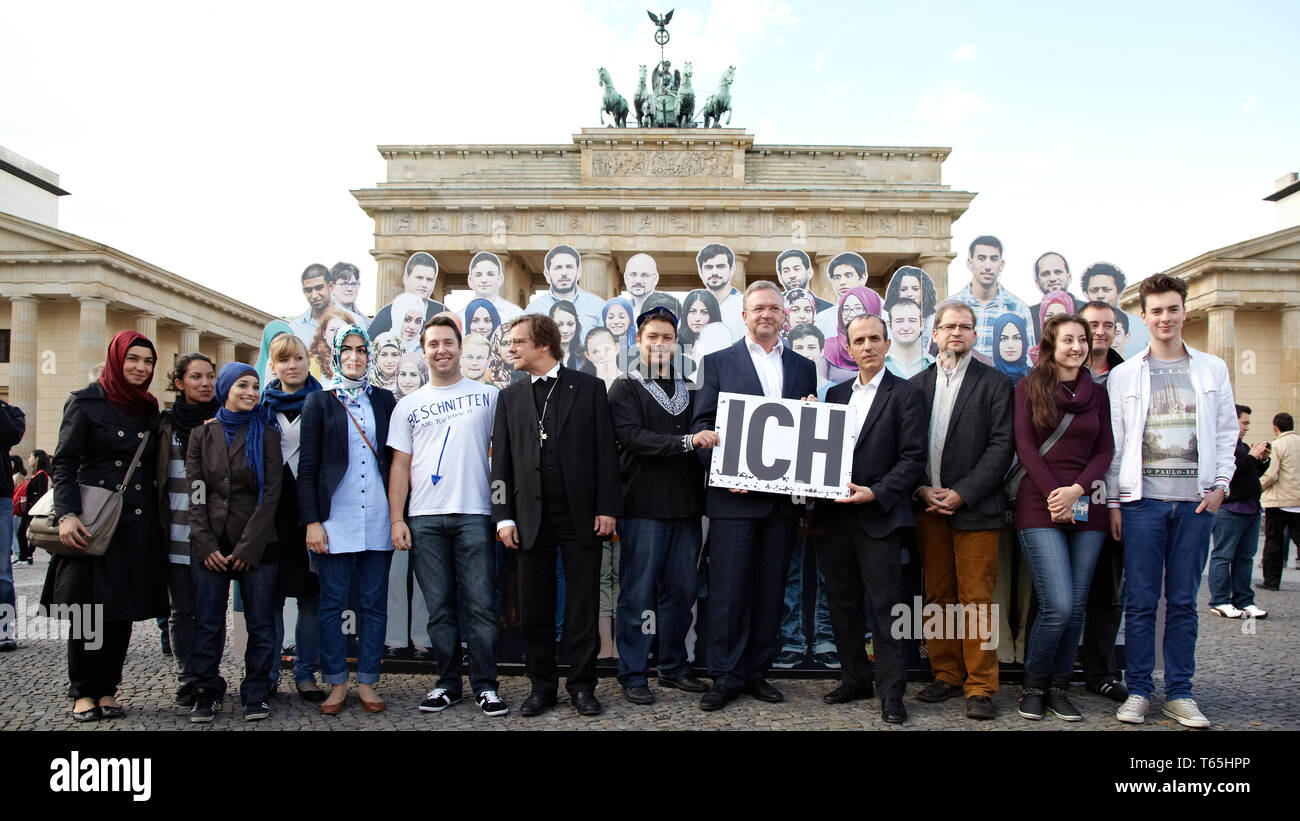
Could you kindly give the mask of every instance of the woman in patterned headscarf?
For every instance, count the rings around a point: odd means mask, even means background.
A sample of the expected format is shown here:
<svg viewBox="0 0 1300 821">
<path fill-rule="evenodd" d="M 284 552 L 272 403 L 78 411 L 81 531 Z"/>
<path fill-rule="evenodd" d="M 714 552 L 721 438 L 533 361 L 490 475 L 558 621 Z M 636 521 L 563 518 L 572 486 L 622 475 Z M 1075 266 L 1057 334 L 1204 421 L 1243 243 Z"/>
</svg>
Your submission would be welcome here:
<svg viewBox="0 0 1300 821">
<path fill-rule="evenodd" d="M 349 592 L 354 576 L 361 591 L 361 616 L 356 678 L 362 707 L 371 712 L 383 711 L 386 705 L 373 689 L 379 680 L 387 617 L 387 588 L 392 552 L 387 486 L 389 467 L 387 441 L 389 421 L 397 400 L 390 391 L 374 389 L 367 377 L 371 356 L 371 343 L 364 329 L 352 325 L 336 335 L 332 363 L 333 377 L 324 389 L 307 397 L 302 414 L 298 484 L 302 522 L 307 522 L 306 545 L 315 555 L 320 594 L 321 679 L 333 688 L 320 711 L 335 716 L 344 708 L 347 690 L 346 640 L 342 630 L 342 612 L 349 607 Z"/>
<path fill-rule="evenodd" d="M 394 331 L 387 331 L 376 336 L 373 341 L 373 346 L 375 354 L 370 366 L 369 375 L 370 382 L 373 386 L 392 391 L 395 387 L 395 381 L 398 362 L 403 353 L 399 337 Z"/>
<path fill-rule="evenodd" d="M 508 349 L 509 323 L 498 326 L 490 339 L 489 362 L 488 368 L 487 381 L 499 388 L 503 389 L 521 378 L 522 372 L 516 371 L 511 360 L 508 356 Z"/>
</svg>

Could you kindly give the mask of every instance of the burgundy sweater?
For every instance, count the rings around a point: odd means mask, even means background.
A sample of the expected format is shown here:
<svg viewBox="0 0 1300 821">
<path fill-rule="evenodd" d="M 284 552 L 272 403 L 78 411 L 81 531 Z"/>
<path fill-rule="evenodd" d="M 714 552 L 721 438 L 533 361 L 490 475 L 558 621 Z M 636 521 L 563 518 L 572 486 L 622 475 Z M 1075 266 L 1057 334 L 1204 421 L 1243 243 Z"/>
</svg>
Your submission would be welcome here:
<svg viewBox="0 0 1300 821">
<path fill-rule="evenodd" d="M 1038 449 L 1051 435 L 1054 429 L 1038 427 L 1033 422 L 1028 393 L 1028 379 L 1020 380 L 1015 389 L 1015 435 L 1018 458 L 1027 471 L 1018 490 L 1014 520 L 1015 529 L 1051 527 L 1067 530 L 1109 530 L 1109 520 L 1104 491 L 1097 495 L 1101 503 L 1090 503 L 1088 522 L 1054 523 L 1045 501 L 1053 490 L 1078 483 L 1084 490 L 1083 498 L 1092 499 L 1094 482 L 1102 481 L 1113 456 L 1114 445 L 1108 396 L 1105 386 L 1094 382 L 1081 370 L 1082 379 L 1058 385 L 1056 397 L 1062 412 L 1073 412 L 1075 416 L 1065 433 L 1043 457 Z M 1069 391 L 1076 391 L 1074 398 L 1070 398 Z"/>
</svg>

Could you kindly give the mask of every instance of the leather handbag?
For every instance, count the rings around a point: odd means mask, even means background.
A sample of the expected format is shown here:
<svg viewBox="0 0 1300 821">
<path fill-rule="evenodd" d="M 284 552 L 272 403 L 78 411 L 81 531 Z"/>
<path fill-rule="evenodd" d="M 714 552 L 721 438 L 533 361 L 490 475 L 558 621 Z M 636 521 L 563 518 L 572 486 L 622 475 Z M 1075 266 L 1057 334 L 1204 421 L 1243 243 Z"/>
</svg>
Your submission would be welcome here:
<svg viewBox="0 0 1300 821">
<path fill-rule="evenodd" d="M 116 530 L 122 510 L 124 493 L 149 441 L 150 434 L 145 433 L 121 483 L 115 490 L 80 484 L 81 511 L 77 516 L 91 536 L 85 550 L 65 545 L 59 538 L 59 528 L 54 507 L 55 494 L 52 487 L 32 508 L 28 534 L 29 543 L 54 555 L 73 557 L 99 557 L 105 554 Z"/>
</svg>

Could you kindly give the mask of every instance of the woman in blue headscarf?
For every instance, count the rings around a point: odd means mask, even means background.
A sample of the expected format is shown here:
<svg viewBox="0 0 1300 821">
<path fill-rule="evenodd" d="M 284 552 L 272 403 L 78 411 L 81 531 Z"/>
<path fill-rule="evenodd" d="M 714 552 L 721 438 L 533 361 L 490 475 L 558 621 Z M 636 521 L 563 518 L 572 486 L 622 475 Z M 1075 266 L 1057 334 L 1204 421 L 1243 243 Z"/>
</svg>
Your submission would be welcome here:
<svg viewBox="0 0 1300 821">
<path fill-rule="evenodd" d="M 230 581 L 240 581 L 249 638 L 245 654 L 245 676 L 240 693 L 246 720 L 259 720 L 269 716 L 270 672 L 276 656 L 273 610 L 279 552 L 274 524 L 282 480 L 280 435 L 273 417 L 260 403 L 259 378 L 254 366 L 234 362 L 221 368 L 215 389 L 221 405 L 214 424 L 201 425 L 191 433 L 186 456 L 186 471 L 190 486 L 203 491 L 191 494 L 190 522 L 191 570 L 194 588 L 195 628 L 190 662 L 195 674 L 197 694 L 190 721 L 197 723 L 211 722 L 226 692 L 226 681 L 219 675 Z"/>
<path fill-rule="evenodd" d="M 630 301 L 621 297 L 615 297 L 608 300 L 602 308 L 601 324 L 610 331 L 621 349 L 627 349 L 636 347 L 636 333 L 634 308 Z"/>
<path fill-rule="evenodd" d="M 268 385 L 273 377 L 272 368 L 269 353 L 270 344 L 275 337 L 284 333 L 293 334 L 292 328 L 286 321 L 276 319 L 267 324 L 263 331 L 259 356 L 254 367 L 262 386 Z"/>
<path fill-rule="evenodd" d="M 464 314 L 464 334 L 477 333 L 489 339 L 501 323 L 500 315 L 495 306 L 489 299 L 476 298 L 467 305 Z"/>
<path fill-rule="evenodd" d="M 1026 342 L 1028 337 L 1026 324 L 1023 318 L 1013 313 L 1005 313 L 995 319 L 993 326 L 993 365 L 1002 373 L 1010 378 L 1014 385 L 1029 373 L 1029 360 Z"/>
<path fill-rule="evenodd" d="M 366 711 L 379 712 L 387 706 L 373 688 L 379 681 L 387 618 L 388 579 L 393 550 L 387 493 L 389 462 L 387 443 L 389 422 L 396 402 L 392 392 L 371 387 L 367 375 L 372 347 L 366 331 L 354 325 L 340 330 L 333 339 L 333 377 L 323 390 L 310 394 L 303 405 L 298 480 L 301 520 L 306 526 L 305 541 L 315 560 L 320 591 L 319 613 L 322 680 L 333 688 L 320 708 L 323 714 L 336 715 L 345 707 L 347 688 L 346 640 L 342 627 L 342 612 L 349 607 L 349 593 L 354 577 L 360 589 L 361 609 L 356 679 L 361 702 Z"/>
</svg>

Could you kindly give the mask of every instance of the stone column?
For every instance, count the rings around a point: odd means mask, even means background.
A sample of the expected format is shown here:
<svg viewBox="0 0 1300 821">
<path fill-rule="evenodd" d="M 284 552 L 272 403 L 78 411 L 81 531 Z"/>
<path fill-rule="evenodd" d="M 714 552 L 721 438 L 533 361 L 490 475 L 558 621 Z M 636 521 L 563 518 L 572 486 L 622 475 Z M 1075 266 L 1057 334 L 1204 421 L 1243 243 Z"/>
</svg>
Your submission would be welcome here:
<svg viewBox="0 0 1300 821">
<path fill-rule="evenodd" d="M 37 445 L 37 392 L 38 347 L 37 340 L 39 305 L 36 299 L 26 296 L 11 297 L 9 403 L 20 408 L 26 416 L 26 429 L 23 437 L 12 452 L 26 454 Z"/>
<path fill-rule="evenodd" d="M 1228 367 L 1230 380 L 1235 392 L 1236 386 L 1236 375 L 1238 366 L 1235 342 L 1235 306 L 1227 305 L 1216 305 L 1208 309 L 1208 327 L 1207 342 L 1208 352 L 1224 360 Z"/>
<path fill-rule="evenodd" d="M 526 308 L 533 290 L 532 277 L 523 265 L 521 259 L 507 251 L 495 252 L 502 263 L 504 280 L 500 292 L 505 299 L 517 304 L 522 308 Z"/>
<path fill-rule="evenodd" d="M 1285 305 L 1281 311 L 1281 346 L 1280 403 L 1279 410 L 1294 414 L 1300 411 L 1300 305 Z"/>
<path fill-rule="evenodd" d="M 83 297 L 78 299 L 80 304 L 79 327 L 79 365 L 78 384 L 83 380 L 90 381 L 90 374 L 95 367 L 104 362 L 107 342 L 105 337 L 107 300 L 99 297 Z"/>
<path fill-rule="evenodd" d="M 581 263 L 582 271 L 580 286 L 585 290 L 595 294 L 603 300 L 607 300 L 617 294 L 616 278 L 613 274 L 614 268 L 612 255 L 605 252 L 591 252 L 581 254 Z"/>
<path fill-rule="evenodd" d="M 955 257 L 954 253 L 944 255 L 922 255 L 918 261 L 918 265 L 930 275 L 936 289 L 937 301 L 941 302 L 949 295 L 948 280 L 948 270 L 951 262 Z"/>
<path fill-rule="evenodd" d="M 376 255 L 378 265 L 375 312 L 387 305 L 399 294 L 403 291 L 402 277 L 406 256 L 397 253 L 385 252 Z"/>
<path fill-rule="evenodd" d="M 196 328 L 189 326 L 185 326 L 180 330 L 179 337 L 179 354 L 191 353 L 200 351 L 200 331 Z"/>
<path fill-rule="evenodd" d="M 158 317 L 151 313 L 146 312 L 136 315 L 135 321 L 135 331 L 146 337 L 158 348 L 157 329 Z M 155 387 L 161 384 L 165 386 L 167 382 L 167 375 L 171 368 L 170 360 L 165 361 L 161 352 L 159 350 L 153 378 L 148 388 L 157 394 L 161 392 Z"/>
<path fill-rule="evenodd" d="M 236 348 L 235 344 L 232 340 L 224 339 L 219 339 L 218 343 L 217 366 L 218 370 L 225 365 L 236 361 Z"/>
<path fill-rule="evenodd" d="M 746 275 L 746 264 L 748 253 L 735 252 L 734 266 L 733 271 L 732 284 L 742 295 L 748 286 Z"/>
</svg>

